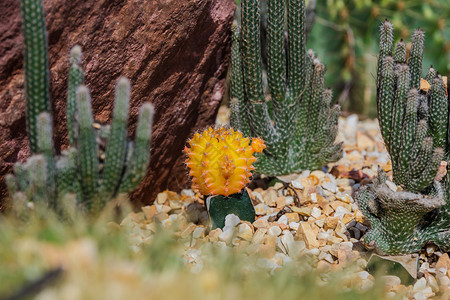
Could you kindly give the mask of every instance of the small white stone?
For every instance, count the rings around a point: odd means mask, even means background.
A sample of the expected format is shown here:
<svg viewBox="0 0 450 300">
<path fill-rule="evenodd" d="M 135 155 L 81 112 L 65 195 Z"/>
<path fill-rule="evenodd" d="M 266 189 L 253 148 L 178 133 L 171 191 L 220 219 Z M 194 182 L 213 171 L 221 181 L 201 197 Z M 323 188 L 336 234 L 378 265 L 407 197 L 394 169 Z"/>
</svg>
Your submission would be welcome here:
<svg viewBox="0 0 450 300">
<path fill-rule="evenodd" d="M 317 248 L 311 248 L 313 249 L 308 249 L 304 252 L 307 254 L 314 255 L 314 256 L 318 256 L 320 254 L 320 250 Z"/>
<path fill-rule="evenodd" d="M 335 211 L 334 215 L 335 217 L 339 217 L 341 218 L 346 214 L 351 214 L 351 212 L 349 210 L 342 206 L 338 206 Z"/>
<path fill-rule="evenodd" d="M 205 228 L 203 227 L 197 227 L 193 232 L 193 238 L 197 238 L 196 239 L 200 238 L 205 230 Z"/>
<path fill-rule="evenodd" d="M 289 222 L 288 219 L 286 215 L 282 215 L 278 220 L 277 222 L 280 224 L 283 224 L 288 225 Z"/>
<path fill-rule="evenodd" d="M 285 196 L 286 203 L 284 204 L 289 205 L 290 205 L 294 203 L 294 197 L 292 196 Z"/>
<path fill-rule="evenodd" d="M 432 291 L 436 293 L 439 292 L 439 286 L 434 276 L 429 276 L 427 282 L 428 282 L 428 286 L 431 287 Z"/>
<path fill-rule="evenodd" d="M 361 271 L 356 274 L 360 277 L 360 278 L 364 280 L 364 279 L 368 279 L 370 275 L 367 271 Z"/>
<path fill-rule="evenodd" d="M 320 240 L 326 240 L 328 239 L 330 235 L 326 232 L 319 232 L 317 235 L 317 239 Z"/>
<path fill-rule="evenodd" d="M 330 182 L 326 182 L 322 184 L 322 187 L 327 190 L 333 193 L 336 193 L 337 189 L 337 183 L 334 181 L 328 181 Z"/>
<path fill-rule="evenodd" d="M 311 216 L 315 218 L 318 218 L 322 213 L 320 209 L 316 207 L 313 207 L 312 211 L 311 212 Z"/>
<path fill-rule="evenodd" d="M 292 181 L 292 186 L 297 189 L 303 189 L 304 187 L 300 181 L 299 180 L 296 180 Z"/>
<path fill-rule="evenodd" d="M 426 245 L 426 252 L 428 256 L 434 253 L 436 249 L 436 246 L 432 245 L 428 245 L 427 247 Z"/>
<path fill-rule="evenodd" d="M 234 214 L 230 214 L 226 216 L 225 221 L 225 227 L 234 227 L 240 223 L 240 218 Z"/>
<path fill-rule="evenodd" d="M 413 299 L 416 300 L 427 300 L 427 297 L 421 292 L 417 292 L 413 295 Z"/>
<path fill-rule="evenodd" d="M 248 241 L 251 241 L 253 236 L 253 232 L 251 228 L 248 224 L 244 223 L 243 223 L 238 226 L 238 237 Z"/>
<path fill-rule="evenodd" d="M 264 202 L 263 198 L 261 194 L 257 192 L 252 192 L 252 194 L 251 195 L 258 200 L 259 203 L 264 203 Z"/>
<path fill-rule="evenodd" d="M 397 190 L 397 186 L 394 182 L 387 180 L 385 182 L 386 184 L 389 188 L 390 189 L 394 192 L 398 191 Z"/>
<path fill-rule="evenodd" d="M 426 286 L 426 280 L 423 276 L 421 279 L 417 280 L 415 284 L 414 285 L 413 289 L 414 291 L 418 291 L 424 289 Z"/>
<path fill-rule="evenodd" d="M 218 237 L 220 241 L 221 241 L 227 244 L 230 244 L 234 235 L 235 229 L 234 231 L 234 228 L 227 227 L 229 228 L 224 228 L 224 231 L 221 233 L 220 233 Z"/>
<path fill-rule="evenodd" d="M 278 226 L 271 226 L 268 231 L 268 234 L 275 236 L 279 236 L 280 235 L 282 231 L 280 227 Z"/>
<path fill-rule="evenodd" d="M 300 222 L 290 222 L 289 225 L 290 228 L 296 231 L 297 229 L 298 231 L 299 223 Z"/>
<path fill-rule="evenodd" d="M 181 195 L 192 197 L 196 196 L 195 195 L 195 193 L 190 189 L 184 189 L 181 191 Z"/>
<path fill-rule="evenodd" d="M 310 198 L 311 196 L 311 200 L 313 203 L 317 203 L 318 199 L 317 201 L 317 193 L 311 193 Z"/>
<path fill-rule="evenodd" d="M 258 204 L 254 206 L 255 210 L 255 214 L 258 215 L 262 215 L 266 214 L 267 210 L 267 208 L 265 204 L 261 203 Z"/>
<path fill-rule="evenodd" d="M 324 219 L 320 219 L 318 220 L 317 220 L 314 222 L 318 227 L 323 228 L 324 224 Z"/>
</svg>

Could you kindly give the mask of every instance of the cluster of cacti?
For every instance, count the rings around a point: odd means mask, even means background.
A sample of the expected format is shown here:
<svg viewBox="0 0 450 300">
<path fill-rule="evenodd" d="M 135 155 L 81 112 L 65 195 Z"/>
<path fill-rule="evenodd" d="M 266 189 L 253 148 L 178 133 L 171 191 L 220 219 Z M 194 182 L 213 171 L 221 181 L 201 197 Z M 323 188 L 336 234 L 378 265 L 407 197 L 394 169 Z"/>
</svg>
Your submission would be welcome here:
<svg viewBox="0 0 450 300">
<path fill-rule="evenodd" d="M 245 136 L 261 137 L 267 146 L 255 164 L 256 172 L 271 175 L 284 175 L 308 169 L 315 169 L 339 158 L 342 152 L 340 144 L 334 144 L 337 131 L 337 121 L 340 111 L 339 105 L 333 105 L 331 91 L 324 88 L 324 78 L 325 68 L 314 55 L 312 51 L 306 53 L 305 4 L 303 0 L 282 1 L 268 0 L 267 37 L 267 77 L 270 99 L 266 94 L 263 82 L 261 53 L 259 0 L 242 0 L 241 5 L 241 30 L 234 28 L 232 49 L 231 118 L 231 126 L 242 131 Z M 287 27 L 287 38 L 285 33 Z"/>
<path fill-rule="evenodd" d="M 392 161 L 393 181 L 405 191 L 392 191 L 386 184 L 387 176 L 381 171 L 373 186 L 365 186 L 356 196 L 362 211 L 371 222 L 372 228 L 365 237 L 366 243 L 374 247 L 380 252 L 390 254 L 418 251 L 426 242 L 433 242 L 445 250 L 450 249 L 450 183 L 445 168 L 450 148 L 450 130 L 448 98 L 442 77 L 431 66 L 425 78 L 421 80 L 424 34 L 422 30 L 417 30 L 412 37 L 410 50 L 401 39 L 393 48 L 393 27 L 387 19 L 381 27 L 380 50 L 377 73 L 377 100 L 380 129 Z"/>
<path fill-rule="evenodd" d="M 227 130 L 223 128 L 215 129 L 209 128 L 201 133 L 196 133 L 193 138 L 189 141 L 189 146 L 184 150 L 188 156 L 186 163 L 190 170 L 190 175 L 193 181 L 193 187 L 204 195 L 219 195 L 228 196 L 240 192 L 250 180 L 251 172 L 254 168 L 252 164 L 256 161 L 254 153 L 261 153 L 265 147 L 264 143 L 261 139 L 257 138 L 250 139 L 243 136 L 241 132 L 231 129 Z"/>
<path fill-rule="evenodd" d="M 81 60 L 81 50 L 78 45 L 71 50 L 67 112 L 67 122 L 69 134 L 70 148 L 62 152 L 61 156 L 56 156 L 53 143 L 52 122 L 49 111 L 50 107 L 46 32 L 42 0 L 21 0 L 24 32 L 25 52 L 25 70 L 28 134 L 32 155 L 24 164 L 16 163 L 13 174 L 6 178 L 11 199 L 26 199 L 34 201 L 42 201 L 54 207 L 58 206 L 58 200 L 68 193 L 76 194 L 78 202 L 91 209 L 99 209 L 109 199 L 120 193 L 126 193 L 136 188 L 146 172 L 149 160 L 153 106 L 148 102 L 141 107 L 134 143 L 128 141 L 127 123 L 130 92 L 130 84 L 126 78 L 121 78 L 117 83 L 112 125 L 100 125 L 93 122 L 89 90 L 83 84 L 83 72 L 79 64 Z M 105 145 L 106 149 L 101 149 Z"/>
</svg>

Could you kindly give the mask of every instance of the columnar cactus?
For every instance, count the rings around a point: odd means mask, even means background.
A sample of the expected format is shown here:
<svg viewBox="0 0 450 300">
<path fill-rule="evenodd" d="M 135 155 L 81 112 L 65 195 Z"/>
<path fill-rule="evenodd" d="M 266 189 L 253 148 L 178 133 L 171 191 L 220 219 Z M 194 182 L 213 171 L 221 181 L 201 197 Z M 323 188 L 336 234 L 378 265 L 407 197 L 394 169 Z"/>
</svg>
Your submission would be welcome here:
<svg viewBox="0 0 450 300">
<path fill-rule="evenodd" d="M 373 186 L 362 187 L 357 196 L 357 200 L 362 211 L 371 222 L 372 228 L 365 237 L 366 244 L 374 247 L 381 253 L 390 254 L 407 253 L 417 251 L 426 243 L 433 242 L 445 250 L 450 250 L 450 186 L 449 177 L 445 175 L 450 147 L 448 98 L 442 77 L 431 67 L 425 79 L 421 79 L 424 34 L 419 28 L 412 37 L 411 47 L 408 52 L 405 42 L 400 41 L 393 48 L 393 27 L 387 19 L 381 27 L 380 50 L 377 73 L 377 101 L 380 129 L 392 160 L 393 180 L 403 191 L 392 191 L 386 184 L 387 176 L 381 170 Z"/>
<path fill-rule="evenodd" d="M 49 73 L 49 69 L 47 45 L 47 34 L 45 26 L 45 19 L 43 6 L 40 0 L 21 0 L 21 6 L 22 24 L 24 39 L 24 46 L 25 50 L 24 57 L 25 79 L 25 93 L 28 100 L 26 103 L 26 124 L 29 135 L 29 141 L 31 152 L 38 153 L 37 135 L 37 116 L 43 112 L 50 112 Z"/>
<path fill-rule="evenodd" d="M 261 54 L 259 0 L 242 0 L 241 5 L 241 31 L 234 25 L 232 50 L 231 125 L 243 132 L 245 136 L 261 137 L 267 146 L 262 155 L 258 155 L 258 160 L 255 164 L 256 172 L 271 175 L 283 175 L 298 172 L 302 170 L 318 168 L 329 162 L 337 160 L 342 154 L 341 144 L 334 144 L 337 131 L 337 121 L 340 111 L 339 106 L 333 104 L 331 90 L 324 88 L 324 67 L 311 51 L 306 54 L 305 4 L 303 0 L 282 1 L 268 0 L 267 43 L 267 76 L 270 98 L 266 95 L 262 77 L 262 69 Z M 285 33 L 285 26 L 287 30 L 287 39 Z"/>
<path fill-rule="evenodd" d="M 154 111 L 152 104 L 146 103 L 141 108 L 137 126 L 135 143 L 127 141 L 127 123 L 129 107 L 130 84 L 127 78 L 119 79 L 116 89 L 112 126 L 94 123 L 91 110 L 91 103 L 89 91 L 83 84 L 84 75 L 80 66 L 81 58 L 81 47 L 75 46 L 71 51 L 67 105 L 67 114 L 70 148 L 62 152 L 62 156 L 55 156 L 52 135 L 52 125 L 51 116 L 48 111 L 48 69 L 45 33 L 45 20 L 41 0 L 22 0 L 23 24 L 26 44 L 25 49 L 25 61 L 27 89 L 27 113 L 28 135 L 33 154 L 25 164 L 17 163 L 14 169 L 15 176 L 9 174 L 6 179 L 11 198 L 21 200 L 26 199 L 34 201 L 44 202 L 54 207 L 58 208 L 58 200 L 63 198 L 68 193 L 76 194 L 78 202 L 90 209 L 99 210 L 105 202 L 120 193 L 125 193 L 134 190 L 145 175 L 150 157 L 151 128 Z M 100 145 L 106 144 L 105 154 L 100 153 Z M 35 63 L 28 63 L 32 58 Z M 35 31 L 40 33 L 36 38 Z M 47 77 L 43 81 L 41 77 Z"/>
</svg>

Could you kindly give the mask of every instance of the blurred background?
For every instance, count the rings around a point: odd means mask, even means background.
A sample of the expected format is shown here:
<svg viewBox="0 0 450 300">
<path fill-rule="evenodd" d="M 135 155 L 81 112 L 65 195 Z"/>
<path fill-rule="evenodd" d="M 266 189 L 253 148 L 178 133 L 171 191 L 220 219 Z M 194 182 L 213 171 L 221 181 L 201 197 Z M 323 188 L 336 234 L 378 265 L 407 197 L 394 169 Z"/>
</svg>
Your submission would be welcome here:
<svg viewBox="0 0 450 300">
<path fill-rule="evenodd" d="M 345 114 L 356 113 L 364 117 L 376 118 L 375 85 L 375 74 L 377 58 L 379 37 L 379 26 L 387 17 L 394 25 L 395 42 L 402 38 L 409 44 L 411 34 L 419 27 L 425 31 L 425 43 L 423 67 L 423 75 L 432 64 L 442 75 L 449 75 L 450 71 L 450 0 L 410 0 L 406 1 L 388 0 L 309 0 L 315 2 L 315 21 L 308 39 L 308 48 L 312 48 L 318 57 L 327 68 L 326 78 L 326 86 L 333 89 L 335 99 L 341 103 Z M 262 4 L 262 10 L 264 14 L 266 0 L 260 0 Z M 239 6 L 239 0 L 235 1 Z"/>
<path fill-rule="evenodd" d="M 333 89 L 335 95 L 343 105 L 345 111 L 352 112 L 376 118 L 375 87 L 375 73 L 378 49 L 379 36 L 378 29 L 382 21 L 387 18 L 394 24 L 395 41 L 403 38 L 406 42 L 410 42 L 410 35 L 419 27 L 425 31 L 424 66 L 424 75 L 431 64 L 443 75 L 449 74 L 450 68 L 450 0 L 411 0 L 407 1 L 387 0 L 317 0 L 316 5 L 316 20 L 309 38 L 308 47 L 314 50 L 327 69 L 326 84 Z"/>
</svg>

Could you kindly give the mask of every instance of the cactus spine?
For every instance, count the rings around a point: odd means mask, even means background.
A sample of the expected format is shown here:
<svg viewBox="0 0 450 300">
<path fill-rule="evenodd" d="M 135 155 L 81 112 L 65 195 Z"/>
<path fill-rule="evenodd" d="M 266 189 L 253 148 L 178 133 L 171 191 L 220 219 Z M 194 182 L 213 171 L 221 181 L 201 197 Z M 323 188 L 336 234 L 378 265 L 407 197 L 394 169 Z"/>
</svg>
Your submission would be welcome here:
<svg viewBox="0 0 450 300">
<path fill-rule="evenodd" d="M 448 176 L 444 177 L 446 173 L 446 163 L 449 159 L 450 142 L 448 133 L 450 129 L 448 99 L 442 77 L 431 67 L 426 77 L 431 87 L 425 87 L 428 83 L 421 79 L 422 57 L 424 42 L 424 33 L 419 29 L 412 35 L 411 50 L 407 54 L 405 42 L 400 41 L 393 48 L 393 29 L 391 23 L 386 20 L 381 27 L 380 50 L 377 73 L 377 99 L 380 129 L 392 161 L 393 181 L 403 189 L 403 191 L 393 191 L 386 184 L 387 176 L 381 169 L 377 178 L 372 186 L 365 186 L 357 193 L 357 200 L 361 210 L 371 223 L 372 228 L 365 237 L 366 244 L 374 247 L 380 252 L 386 254 L 408 253 L 418 251 L 426 243 L 433 242 L 446 251 L 450 249 L 450 184 Z"/>
<path fill-rule="evenodd" d="M 242 0 L 241 5 L 241 29 L 234 25 L 232 50 L 231 125 L 243 132 L 245 136 L 262 137 L 267 147 L 255 163 L 256 172 L 271 175 L 282 175 L 298 172 L 302 170 L 318 168 L 327 163 L 338 159 L 342 153 L 341 144 L 334 144 L 337 131 L 337 120 L 340 108 L 331 102 L 331 90 L 324 90 L 324 78 L 325 68 L 314 55 L 312 51 L 306 52 L 305 3 L 300 0 L 284 1 L 268 0 L 267 40 L 267 77 L 271 100 L 267 102 L 262 77 L 262 64 L 261 57 L 259 0 Z M 285 39 L 285 27 L 289 38 Z"/>
<path fill-rule="evenodd" d="M 116 89 L 115 104 L 111 129 L 106 125 L 97 130 L 92 115 L 89 90 L 83 85 L 84 75 L 80 66 L 81 58 L 81 47 L 75 46 L 71 52 L 67 104 L 67 116 L 69 139 L 71 147 L 59 156 L 55 156 L 52 135 L 52 125 L 51 116 L 48 111 L 49 104 L 48 91 L 48 63 L 45 36 L 45 20 L 41 0 L 21 0 L 22 8 L 23 24 L 26 43 L 25 48 L 25 62 L 27 89 L 27 111 L 28 135 L 33 154 L 24 164 L 17 163 L 14 168 L 14 175 L 7 176 L 7 183 L 10 196 L 13 200 L 21 201 L 25 199 L 43 203 L 59 209 L 59 199 L 64 199 L 69 192 L 75 194 L 78 202 L 90 209 L 99 210 L 105 202 L 120 193 L 126 193 L 135 189 L 146 173 L 150 156 L 151 125 L 154 112 L 152 104 L 147 103 L 142 106 L 138 121 L 135 144 L 127 140 L 127 127 L 130 91 L 130 82 L 125 78 L 119 79 Z M 99 153 L 99 142 L 106 140 L 106 148 L 104 169 L 100 168 L 100 161 L 103 157 Z"/>
</svg>

